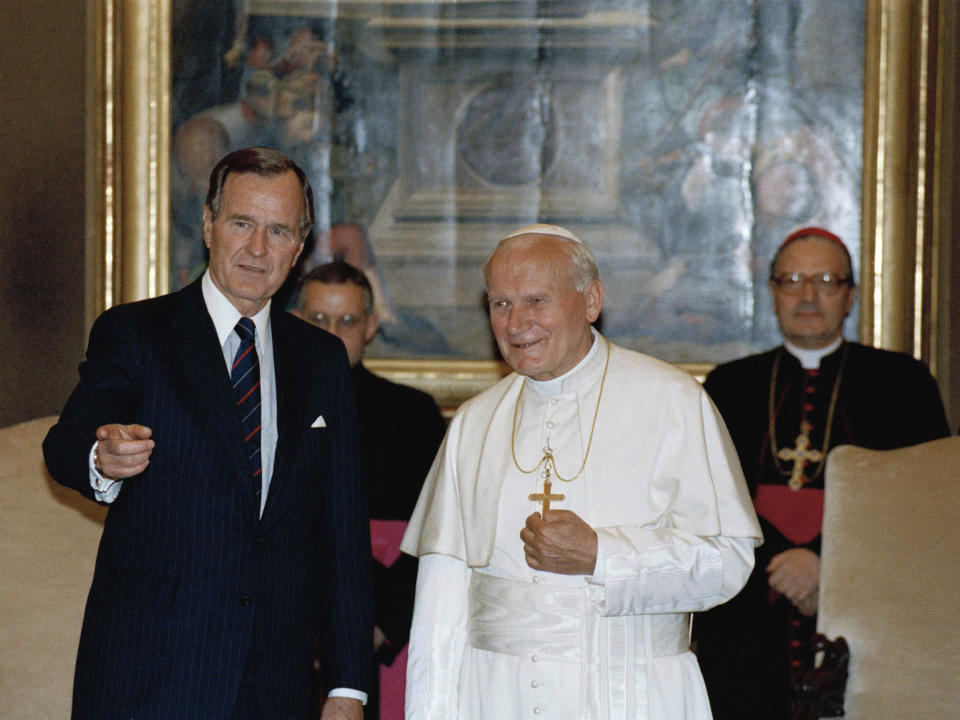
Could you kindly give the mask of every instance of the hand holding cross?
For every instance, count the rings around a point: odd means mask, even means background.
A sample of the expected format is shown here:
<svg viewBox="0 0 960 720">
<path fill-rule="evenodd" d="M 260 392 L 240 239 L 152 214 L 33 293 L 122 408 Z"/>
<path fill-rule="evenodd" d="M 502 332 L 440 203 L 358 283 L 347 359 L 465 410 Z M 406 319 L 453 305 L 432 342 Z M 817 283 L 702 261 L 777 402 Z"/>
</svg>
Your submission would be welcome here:
<svg viewBox="0 0 960 720">
<path fill-rule="evenodd" d="M 565 494 L 551 494 L 552 484 L 550 480 L 550 469 L 546 466 L 544 476 L 544 485 L 542 493 L 531 493 L 527 498 L 532 501 L 542 501 L 541 517 L 545 517 L 550 508 L 550 500 L 556 500 L 560 501 L 565 499 Z"/>
</svg>

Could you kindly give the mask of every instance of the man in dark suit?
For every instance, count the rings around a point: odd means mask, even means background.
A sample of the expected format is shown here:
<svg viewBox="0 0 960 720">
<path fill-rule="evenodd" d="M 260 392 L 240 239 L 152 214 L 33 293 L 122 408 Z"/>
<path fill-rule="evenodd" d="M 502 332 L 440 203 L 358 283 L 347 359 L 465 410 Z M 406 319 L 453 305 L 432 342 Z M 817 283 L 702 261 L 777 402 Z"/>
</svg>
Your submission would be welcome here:
<svg viewBox="0 0 960 720">
<path fill-rule="evenodd" d="M 374 622 L 374 667 L 380 683 L 373 682 L 365 720 L 402 720 L 406 664 L 405 648 L 410 634 L 418 560 L 399 551 L 400 538 L 413 511 L 424 480 L 445 433 L 446 424 L 432 397 L 422 391 L 386 380 L 370 372 L 361 362 L 367 345 L 377 335 L 378 323 L 372 286 L 364 272 L 340 259 L 315 267 L 302 278 L 295 312 L 303 319 L 333 333 L 344 343 L 352 370 L 359 425 L 361 462 L 368 492 L 373 550 Z"/>
<path fill-rule="evenodd" d="M 693 625 L 698 657 L 716 720 L 775 720 L 791 717 L 791 677 L 803 674 L 814 662 L 809 641 L 816 629 L 825 466 L 830 449 L 846 443 L 879 450 L 903 447 L 946 436 L 949 432 L 937 385 L 924 364 L 910 356 L 844 341 L 843 324 L 854 303 L 856 289 L 850 253 L 839 237 L 819 227 L 798 229 L 784 240 L 770 266 L 770 288 L 784 344 L 766 352 L 717 366 L 703 383 L 724 419 L 738 453 L 763 530 L 764 544 L 756 550 L 756 563 L 745 588 L 729 602 L 697 615 Z M 870 478 L 864 478 L 864 492 L 871 492 Z"/>
<path fill-rule="evenodd" d="M 367 515 L 357 456 L 355 412 L 346 356 L 339 341 L 270 304 L 298 257 L 314 219 L 312 189 L 300 168 L 282 154 L 264 147 L 231 152 L 214 167 L 203 216 L 203 235 L 211 257 L 204 277 L 177 293 L 109 309 L 94 323 L 79 383 L 43 444 L 47 465 L 55 480 L 110 505 L 83 622 L 74 686 L 73 718 L 225 719 L 308 718 L 314 641 L 319 635 L 330 694 L 321 717 L 360 720 L 368 682 L 371 632 Z"/>
</svg>

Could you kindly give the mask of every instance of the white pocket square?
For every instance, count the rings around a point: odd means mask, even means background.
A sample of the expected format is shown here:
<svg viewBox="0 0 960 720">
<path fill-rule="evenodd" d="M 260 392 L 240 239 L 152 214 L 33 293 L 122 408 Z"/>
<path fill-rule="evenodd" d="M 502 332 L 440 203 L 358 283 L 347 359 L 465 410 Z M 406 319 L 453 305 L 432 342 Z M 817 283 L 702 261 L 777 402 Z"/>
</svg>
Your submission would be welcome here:
<svg viewBox="0 0 960 720">
<path fill-rule="evenodd" d="M 322 415 L 319 415 L 310 426 L 312 428 L 321 428 L 326 427 L 326 423 Z"/>
</svg>

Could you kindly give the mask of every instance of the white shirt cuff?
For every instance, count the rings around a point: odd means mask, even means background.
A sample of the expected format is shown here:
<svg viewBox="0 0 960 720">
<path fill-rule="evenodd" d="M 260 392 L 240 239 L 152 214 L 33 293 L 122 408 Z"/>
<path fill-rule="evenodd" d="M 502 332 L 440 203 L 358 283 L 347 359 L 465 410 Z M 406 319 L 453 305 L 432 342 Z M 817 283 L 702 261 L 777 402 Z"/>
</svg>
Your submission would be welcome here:
<svg viewBox="0 0 960 720">
<path fill-rule="evenodd" d="M 112 503 L 118 495 L 123 481 L 109 479 L 102 476 L 96 469 L 94 463 L 94 454 L 98 443 L 95 441 L 91 448 L 88 458 L 89 476 L 91 486 L 95 492 L 95 496 L 98 501 L 106 503 Z"/>
<path fill-rule="evenodd" d="M 595 531 L 597 535 L 597 549 L 595 566 L 593 572 L 585 577 L 585 581 L 591 585 L 603 586 L 606 581 L 606 575 L 605 566 L 603 561 L 605 546 L 606 544 L 603 532 Z"/>
<path fill-rule="evenodd" d="M 328 693 L 327 697 L 344 697 L 356 699 L 361 701 L 363 705 L 367 705 L 367 693 L 349 688 L 334 688 Z"/>
</svg>

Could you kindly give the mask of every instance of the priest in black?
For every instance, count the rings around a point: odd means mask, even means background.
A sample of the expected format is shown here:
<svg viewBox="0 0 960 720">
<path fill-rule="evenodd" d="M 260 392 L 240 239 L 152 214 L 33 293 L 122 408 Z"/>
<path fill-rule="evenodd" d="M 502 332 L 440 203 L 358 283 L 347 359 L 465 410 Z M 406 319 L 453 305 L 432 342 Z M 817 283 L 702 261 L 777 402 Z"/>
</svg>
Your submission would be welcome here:
<svg viewBox="0 0 960 720">
<path fill-rule="evenodd" d="M 374 587 L 374 660 L 379 677 L 364 709 L 367 720 L 402 719 L 406 647 L 412 618 L 417 569 L 417 559 L 399 552 L 400 539 L 418 498 L 424 480 L 445 432 L 446 424 L 431 395 L 377 376 L 363 366 L 362 359 L 366 346 L 379 330 L 371 286 L 363 272 L 339 259 L 312 269 L 301 281 L 296 313 L 303 319 L 336 335 L 345 345 L 352 370 L 360 438 L 361 465 L 367 482 L 373 557 L 372 575 Z"/>
<path fill-rule="evenodd" d="M 808 642 L 815 630 L 818 599 L 820 542 L 826 457 L 831 448 L 848 443 L 872 449 L 893 449 L 947 436 L 949 431 L 938 387 L 925 365 L 908 355 L 876 349 L 842 339 L 843 323 L 853 304 L 856 290 L 850 253 L 839 237 L 821 228 L 804 228 L 785 238 L 771 264 L 769 283 L 784 344 L 770 351 L 718 366 L 707 376 L 705 387 L 724 418 L 736 447 L 764 533 L 764 544 L 757 549 L 755 568 L 744 590 L 730 602 L 698 615 L 694 622 L 694 637 L 715 720 L 778 720 L 791 718 L 790 678 L 813 665 Z M 870 492 L 870 478 L 864 477 L 863 492 Z"/>
</svg>

